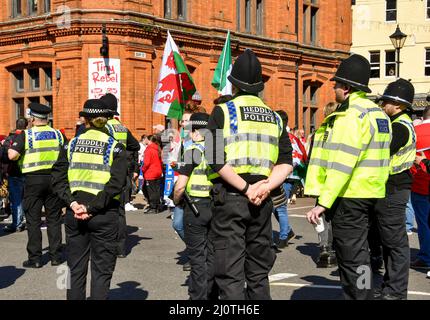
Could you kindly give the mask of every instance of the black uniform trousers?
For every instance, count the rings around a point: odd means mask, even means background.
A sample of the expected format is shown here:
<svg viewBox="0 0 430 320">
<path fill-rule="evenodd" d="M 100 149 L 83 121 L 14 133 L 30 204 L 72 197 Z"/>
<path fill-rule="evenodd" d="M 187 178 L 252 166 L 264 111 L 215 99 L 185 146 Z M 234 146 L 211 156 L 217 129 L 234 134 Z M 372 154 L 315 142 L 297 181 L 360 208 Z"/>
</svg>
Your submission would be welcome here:
<svg viewBox="0 0 430 320">
<path fill-rule="evenodd" d="M 61 260 L 61 243 L 62 239 L 61 226 L 61 215 L 64 204 L 62 200 L 55 195 L 52 188 L 50 175 L 34 175 L 26 174 L 25 181 L 23 203 L 23 208 L 26 219 L 26 225 L 28 232 L 28 238 L 27 249 L 29 260 L 33 262 L 40 261 L 42 254 L 42 245 L 41 218 L 42 207 L 44 207 L 46 216 L 48 241 L 49 243 L 49 253 L 51 260 Z"/>
<path fill-rule="evenodd" d="M 346 299 L 353 299 L 360 300 L 373 299 L 372 286 L 373 288 L 373 279 L 370 264 L 370 259 L 368 243 L 369 217 L 373 214 L 377 199 L 338 198 L 325 216 L 332 221 L 333 243 L 337 258 L 341 283 L 344 291 L 344 295 Z"/>
<path fill-rule="evenodd" d="M 65 228 L 67 236 L 67 263 L 70 270 L 70 289 L 67 290 L 67 299 L 72 300 L 82 300 L 86 299 L 86 280 L 88 269 L 88 263 L 91 257 L 91 287 L 90 299 L 103 300 L 107 299 L 111 281 L 115 266 L 117 257 L 117 246 L 116 242 L 118 235 L 118 209 L 110 209 L 103 213 L 100 213 L 85 221 L 75 219 L 72 209 L 67 209 L 65 221 Z"/>
<path fill-rule="evenodd" d="M 406 231 L 405 217 L 406 207 L 410 194 L 410 190 L 406 189 L 398 189 L 394 186 L 387 186 L 387 193 L 386 197 L 377 201 L 375 209 L 375 224 L 377 232 L 377 238 L 376 242 L 382 243 L 382 253 L 385 265 L 385 272 L 382 287 L 382 293 L 393 295 L 397 297 L 406 299 L 408 283 L 410 258 L 410 251 L 408 237 Z"/>
<path fill-rule="evenodd" d="M 118 246 L 117 253 L 119 255 L 126 255 L 126 250 L 127 228 L 126 216 L 125 205 L 126 203 L 130 202 L 131 179 L 129 176 L 127 176 L 126 185 L 121 195 L 120 207 L 119 208 L 118 231 L 117 248 Z"/>
<path fill-rule="evenodd" d="M 157 179 L 153 180 L 147 180 L 145 181 L 145 185 L 147 192 L 149 198 L 148 199 L 149 204 L 151 209 L 160 209 L 160 201 L 161 191 L 160 189 L 161 179 Z"/>
<path fill-rule="evenodd" d="M 187 251 L 191 266 L 190 279 L 188 290 L 189 295 L 191 300 L 206 300 L 212 297 L 213 280 L 213 253 L 208 245 L 208 236 L 212 219 L 211 202 L 210 198 L 193 198 L 196 206 L 199 212 L 199 216 L 195 216 L 188 205 L 185 205 L 184 212 L 184 226 L 185 242 L 187 247 Z"/>
<path fill-rule="evenodd" d="M 209 238 L 214 251 L 214 278 L 219 290 L 219 297 L 223 300 L 271 300 L 268 275 L 275 261 L 276 257 L 272 244 L 272 233 L 271 218 L 273 206 L 270 199 L 265 200 L 260 207 L 252 205 L 244 195 L 232 195 L 227 193 L 224 204 L 213 202 L 212 210 L 213 214 Z"/>
</svg>

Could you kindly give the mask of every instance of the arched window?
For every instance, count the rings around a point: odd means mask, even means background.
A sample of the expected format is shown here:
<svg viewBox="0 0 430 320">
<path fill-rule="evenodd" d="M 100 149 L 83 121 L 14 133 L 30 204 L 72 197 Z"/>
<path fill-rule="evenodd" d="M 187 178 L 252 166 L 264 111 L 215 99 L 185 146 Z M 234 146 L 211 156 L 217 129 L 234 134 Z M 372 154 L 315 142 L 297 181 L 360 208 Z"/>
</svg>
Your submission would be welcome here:
<svg viewBox="0 0 430 320">
<path fill-rule="evenodd" d="M 303 105 L 303 128 L 306 132 L 310 132 L 310 128 L 316 128 L 318 111 L 318 97 L 319 93 L 318 91 L 322 83 L 315 81 L 311 81 L 307 80 L 303 82 L 303 97 L 302 101 Z"/>
<path fill-rule="evenodd" d="M 20 64 L 7 68 L 10 74 L 12 86 L 12 106 L 15 111 L 15 118 L 26 117 L 26 109 L 29 103 L 33 102 L 40 103 L 53 107 L 52 102 L 52 67 L 51 63 L 33 63 L 29 65 Z M 49 120 L 52 122 L 52 113 Z"/>
<path fill-rule="evenodd" d="M 20 17 L 24 15 L 33 16 L 48 13 L 50 13 L 51 9 L 51 0 L 11 0 L 11 17 L 13 18 Z M 25 8 L 27 8 L 26 10 L 25 12 Z"/>
<path fill-rule="evenodd" d="M 187 0 L 164 0 L 164 18 L 183 20 L 187 20 Z"/>
<path fill-rule="evenodd" d="M 167 18 L 171 18 L 172 12 L 172 0 L 164 0 L 164 17 Z"/>
</svg>

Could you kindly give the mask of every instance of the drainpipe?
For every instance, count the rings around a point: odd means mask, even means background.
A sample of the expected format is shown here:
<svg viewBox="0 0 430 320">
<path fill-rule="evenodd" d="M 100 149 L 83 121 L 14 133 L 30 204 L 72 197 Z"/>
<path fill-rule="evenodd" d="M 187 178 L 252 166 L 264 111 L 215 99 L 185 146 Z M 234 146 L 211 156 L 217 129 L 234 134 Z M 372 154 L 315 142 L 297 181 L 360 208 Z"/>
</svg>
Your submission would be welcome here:
<svg viewBox="0 0 430 320">
<path fill-rule="evenodd" d="M 295 67 L 295 127 L 299 128 L 299 62 L 300 61 L 296 60 Z"/>
<path fill-rule="evenodd" d="M 295 127 L 299 128 L 299 74 L 299 60 L 296 60 L 295 65 Z M 299 42 L 299 0 L 295 0 L 295 27 L 296 39 L 297 45 Z"/>
</svg>

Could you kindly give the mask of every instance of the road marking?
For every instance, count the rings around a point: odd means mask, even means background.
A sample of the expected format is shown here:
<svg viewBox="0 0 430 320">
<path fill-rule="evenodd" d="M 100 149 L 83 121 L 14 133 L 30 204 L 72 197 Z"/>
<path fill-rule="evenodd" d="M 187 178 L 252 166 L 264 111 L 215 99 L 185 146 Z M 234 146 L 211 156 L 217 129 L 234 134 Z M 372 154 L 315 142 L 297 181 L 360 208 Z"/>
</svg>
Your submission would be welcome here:
<svg viewBox="0 0 430 320">
<path fill-rule="evenodd" d="M 341 286 L 323 285 L 308 284 L 290 283 L 270 283 L 270 285 L 274 286 L 278 286 L 297 287 L 305 287 L 316 288 L 335 289 L 342 289 L 342 287 Z"/>
<path fill-rule="evenodd" d="M 306 215 L 291 214 L 288 214 L 288 217 L 295 217 L 302 218 L 306 218 Z"/>
<path fill-rule="evenodd" d="M 316 206 L 304 206 L 303 207 L 291 208 L 289 206 L 287 210 L 289 211 L 302 209 L 313 208 Z"/>
<path fill-rule="evenodd" d="M 413 291 L 408 291 L 408 294 L 415 295 L 419 295 L 430 296 L 430 293 L 425 292 Z"/>
<path fill-rule="evenodd" d="M 293 277 L 297 276 L 297 274 L 289 273 L 280 273 L 278 274 L 270 275 L 269 278 L 269 282 L 277 281 Z"/>
<path fill-rule="evenodd" d="M 342 288 L 341 286 L 329 285 L 306 284 L 292 283 L 270 283 L 271 286 L 279 286 L 292 287 L 296 287 L 300 288 L 303 287 L 313 288 L 332 289 L 336 289 L 341 290 Z M 414 291 L 408 291 L 408 295 L 413 295 L 430 296 L 430 293 L 426 292 Z"/>
</svg>

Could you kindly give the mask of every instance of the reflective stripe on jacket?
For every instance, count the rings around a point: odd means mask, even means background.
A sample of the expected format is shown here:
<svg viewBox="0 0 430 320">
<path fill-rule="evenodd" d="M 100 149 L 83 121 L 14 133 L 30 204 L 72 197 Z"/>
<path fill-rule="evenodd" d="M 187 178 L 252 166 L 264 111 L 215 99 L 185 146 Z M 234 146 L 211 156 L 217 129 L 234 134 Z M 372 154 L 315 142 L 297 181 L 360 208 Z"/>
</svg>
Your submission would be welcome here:
<svg viewBox="0 0 430 320">
<path fill-rule="evenodd" d="M 277 161 L 279 153 L 279 139 L 282 133 L 283 124 L 278 114 L 265 105 L 261 99 L 255 96 L 249 95 L 241 95 L 226 103 L 220 105 L 224 113 L 224 126 L 223 130 L 224 142 L 224 150 L 226 154 L 226 163 L 232 166 L 233 170 L 238 174 L 247 173 L 261 175 L 268 177 Z M 219 174 L 213 174 L 210 178 L 216 178 Z"/>
<path fill-rule="evenodd" d="M 187 183 L 186 190 L 189 195 L 195 197 L 209 197 L 212 186 L 211 182 L 208 178 L 208 174 L 210 174 L 210 170 L 206 159 L 204 153 L 204 142 L 195 142 L 189 147 L 184 151 L 193 150 L 199 150 L 201 153 L 201 161 L 199 165 L 195 167 Z"/>
<path fill-rule="evenodd" d="M 69 165 L 68 176 L 69 184 L 71 192 L 82 191 L 96 195 L 101 191 L 103 191 L 106 184 L 110 179 L 111 175 L 110 172 L 113 161 L 113 155 L 114 149 L 118 142 L 112 137 L 100 131 L 94 130 L 90 130 L 71 140 L 67 150 Z M 118 200 L 120 195 L 113 197 Z"/>
<path fill-rule="evenodd" d="M 313 149 L 307 173 L 305 187 L 305 194 L 319 196 L 318 203 L 329 209 L 338 197 L 355 198 L 385 198 L 385 184 L 389 176 L 391 129 L 390 120 L 380 107 L 368 100 L 364 92 L 355 92 L 350 95 L 348 105 L 343 105 L 325 119 L 320 128 L 316 131 Z"/>
<path fill-rule="evenodd" d="M 25 151 L 19 162 L 22 173 L 28 173 L 42 170 L 51 169 L 57 160 L 58 158 L 60 148 L 64 143 L 63 137 L 60 131 L 52 128 L 47 125 L 42 126 L 37 126 L 30 128 L 32 129 L 25 130 Z"/>
<path fill-rule="evenodd" d="M 402 115 L 395 119 L 392 123 L 400 123 L 407 127 L 409 134 L 409 138 L 407 143 L 402 147 L 391 157 L 390 164 L 390 175 L 397 174 L 410 169 L 413 165 L 415 159 L 416 151 L 416 136 L 412 121 L 410 117 L 406 114 L 402 114 Z"/>
<path fill-rule="evenodd" d="M 127 146 L 127 139 L 128 131 L 126 127 L 119 121 L 117 119 L 113 118 L 114 119 L 109 119 L 106 125 L 106 127 L 108 130 L 110 135 L 114 137 L 117 141 L 121 142 L 126 148 Z"/>
</svg>

